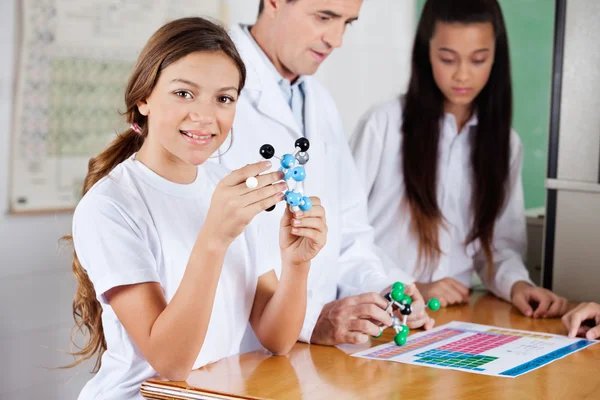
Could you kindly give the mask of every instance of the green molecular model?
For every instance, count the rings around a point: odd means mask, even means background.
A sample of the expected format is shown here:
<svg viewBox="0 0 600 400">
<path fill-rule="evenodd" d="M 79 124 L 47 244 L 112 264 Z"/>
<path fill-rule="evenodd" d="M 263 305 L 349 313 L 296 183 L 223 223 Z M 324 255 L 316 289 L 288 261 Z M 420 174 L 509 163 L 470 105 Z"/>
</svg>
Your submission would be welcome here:
<svg viewBox="0 0 600 400">
<path fill-rule="evenodd" d="M 422 305 L 414 307 L 411 306 L 413 300 L 406 294 L 404 294 L 405 285 L 400 282 L 395 282 L 392 286 L 392 291 L 384 296 L 389 303 L 385 311 L 392 317 L 392 323 L 391 327 L 397 332 L 393 339 L 397 346 L 401 346 L 405 344 L 410 330 L 406 323 L 409 315 L 414 311 L 420 310 L 426 308 L 432 311 L 437 311 L 440 307 L 440 303 L 438 299 L 434 298 L 429 299 L 426 305 Z M 394 305 L 398 307 L 403 317 L 402 322 L 399 317 L 394 315 L 393 310 Z M 380 333 L 377 338 L 381 336 L 385 327 L 381 325 L 380 329 Z"/>
</svg>

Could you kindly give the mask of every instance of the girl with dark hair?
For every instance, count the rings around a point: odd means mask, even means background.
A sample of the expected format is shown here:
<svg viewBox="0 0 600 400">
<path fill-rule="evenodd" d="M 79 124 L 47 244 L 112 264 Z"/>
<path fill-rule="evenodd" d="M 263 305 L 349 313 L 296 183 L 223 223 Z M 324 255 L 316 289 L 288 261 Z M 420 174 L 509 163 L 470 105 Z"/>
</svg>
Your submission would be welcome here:
<svg viewBox="0 0 600 400">
<path fill-rule="evenodd" d="M 298 338 L 305 314 L 308 271 L 312 260 L 326 243 L 325 211 L 315 197 L 310 218 L 285 212 L 282 219 L 279 237 L 282 271 L 279 283 L 271 265 L 261 264 L 257 229 L 251 221 L 257 214 L 281 201 L 286 187 L 279 172 L 258 176 L 256 189 L 248 187 L 245 180 L 268 170 L 268 163 L 252 164 L 231 173 L 215 163 L 205 162 L 225 140 L 232 128 L 238 96 L 244 85 L 246 70 L 236 48 L 223 28 L 201 18 L 186 18 L 168 23 L 155 33 L 141 52 L 125 92 L 126 116 L 131 128 L 117 137 L 105 151 L 90 160 L 82 198 L 74 213 L 72 238 L 75 250 L 73 270 L 79 284 L 72 307 L 77 330 L 85 333 L 85 346 L 73 354 L 79 358 L 73 365 L 97 355 L 96 373 L 80 394 L 80 399 L 141 399 L 140 384 L 157 373 L 171 380 L 185 380 L 192 369 L 238 353 L 248 321 L 264 347 L 276 354 L 286 354 Z"/>
<path fill-rule="evenodd" d="M 502 13 L 497 0 L 428 0 L 424 7 L 414 42 L 409 88 L 405 96 L 375 108 L 361 122 L 350 143 L 369 198 L 369 218 L 376 231 L 376 242 L 387 255 L 397 261 L 397 268 L 412 274 L 424 298 L 438 297 L 443 306 L 467 302 L 473 270 L 477 272 L 488 289 L 498 296 L 513 303 L 524 315 L 536 317 L 558 317 L 567 311 L 567 300 L 532 284 L 523 262 L 523 255 L 526 249 L 526 230 L 521 173 L 523 149 L 518 135 L 511 129 L 512 113 L 512 94 L 508 42 Z"/>
</svg>

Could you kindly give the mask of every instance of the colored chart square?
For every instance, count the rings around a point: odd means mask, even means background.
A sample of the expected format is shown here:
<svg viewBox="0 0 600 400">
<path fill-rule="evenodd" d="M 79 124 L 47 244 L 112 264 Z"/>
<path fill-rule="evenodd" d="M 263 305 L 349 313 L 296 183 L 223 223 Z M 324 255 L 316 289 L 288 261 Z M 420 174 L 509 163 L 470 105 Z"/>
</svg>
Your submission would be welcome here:
<svg viewBox="0 0 600 400">
<path fill-rule="evenodd" d="M 468 370 L 481 370 L 481 366 L 498 358 L 495 357 L 477 355 L 472 352 L 483 351 L 475 346 L 468 344 L 461 346 L 467 351 L 463 352 L 459 352 L 454 349 L 451 350 L 451 346 L 444 346 L 444 348 L 436 349 L 432 349 L 422 353 L 417 354 L 416 357 L 420 357 L 420 360 L 415 360 L 417 362 L 445 367 L 449 367 Z"/>
</svg>

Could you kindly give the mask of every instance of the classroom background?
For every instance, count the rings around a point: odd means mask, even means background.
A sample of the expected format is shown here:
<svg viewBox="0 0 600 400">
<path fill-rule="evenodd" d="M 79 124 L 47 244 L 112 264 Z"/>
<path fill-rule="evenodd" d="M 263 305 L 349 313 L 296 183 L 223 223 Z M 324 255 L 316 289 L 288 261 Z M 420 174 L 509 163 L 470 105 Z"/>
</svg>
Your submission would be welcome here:
<svg viewBox="0 0 600 400">
<path fill-rule="evenodd" d="M 573 197 L 572 193 L 598 193 L 600 141 L 597 132 L 588 134 L 600 125 L 597 108 L 598 71 L 598 56 L 585 51 L 583 41 L 597 36 L 598 30 L 590 21 L 581 34 L 574 29 L 575 21 L 588 21 L 584 15 L 600 15 L 600 2 L 588 0 L 569 1 L 566 26 L 556 25 L 556 0 L 500 0 L 509 32 L 514 90 L 514 127 L 522 139 L 525 151 L 523 177 L 528 220 L 529 246 L 527 265 L 535 283 L 558 286 L 572 300 L 592 299 L 592 289 L 579 290 L 578 282 L 568 275 L 575 262 L 583 266 L 578 275 L 596 274 L 596 282 L 600 282 L 600 275 L 591 261 L 600 255 L 589 248 L 580 237 L 594 237 L 596 223 L 588 215 L 600 215 L 598 201 L 592 197 Z M 69 334 L 72 326 L 71 303 L 75 289 L 75 282 L 71 270 L 71 249 L 59 245 L 58 239 L 71 231 L 71 213 L 47 211 L 16 212 L 14 199 L 10 192 L 18 172 L 14 166 L 14 109 L 20 50 L 23 39 L 23 2 L 18 0 L 1 0 L 0 5 L 0 98 L 0 243 L 0 315 L 2 321 L 0 332 L 0 374 L 5 382 L 0 388 L 0 398 L 75 398 L 88 378 L 93 364 L 87 363 L 70 370 L 52 369 L 72 361 L 65 353 L 69 345 Z M 409 76 L 410 54 L 413 37 L 423 0 L 365 0 L 359 21 L 348 29 L 342 46 L 320 69 L 317 76 L 331 91 L 341 113 L 346 131 L 349 137 L 359 119 L 370 107 L 403 93 Z M 228 24 L 254 22 L 259 0 L 184 0 L 186 4 L 203 3 L 203 7 Z M 567 40 L 556 63 L 555 36 L 558 29 Z M 570 137 L 558 142 L 557 137 L 569 121 L 575 128 Z M 577 57 L 576 68 L 556 69 L 568 57 Z M 582 91 L 590 102 L 581 112 L 576 105 Z M 562 85 L 562 93 L 556 89 L 561 77 L 574 81 L 571 86 Z M 48 5 L 70 2 L 66 0 L 30 0 Z M 543 263 L 560 263 L 563 267 L 543 271 Z M 119 1 L 95 0 L 93 4 L 118 6 Z M 561 253 L 554 252 L 556 242 L 568 247 Z M 586 116 L 597 119 L 580 123 L 584 111 Z M 593 166 L 577 167 L 583 160 L 590 161 Z M 577 168 L 584 168 L 587 175 L 580 179 Z M 574 209 L 575 214 L 561 213 L 560 209 Z M 566 115 L 559 119 L 560 103 Z M 77 7 L 78 2 L 71 2 L 70 7 Z M 595 204 L 587 209 L 581 204 Z M 577 226 L 584 226 L 584 235 Z"/>
</svg>

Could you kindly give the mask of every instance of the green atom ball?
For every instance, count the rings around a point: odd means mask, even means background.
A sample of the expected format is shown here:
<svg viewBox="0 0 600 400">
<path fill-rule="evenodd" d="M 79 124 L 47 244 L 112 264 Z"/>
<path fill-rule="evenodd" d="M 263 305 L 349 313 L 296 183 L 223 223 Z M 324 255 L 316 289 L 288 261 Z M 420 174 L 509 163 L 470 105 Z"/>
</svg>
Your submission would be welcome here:
<svg viewBox="0 0 600 400">
<path fill-rule="evenodd" d="M 403 296 L 403 292 L 395 289 L 391 291 L 391 297 L 394 301 L 399 302 L 402 300 Z"/>
<path fill-rule="evenodd" d="M 407 305 L 409 305 L 413 302 L 412 301 L 411 297 L 405 294 L 404 294 L 402 298 L 401 303 L 403 303 Z"/>
<path fill-rule="evenodd" d="M 397 290 L 403 293 L 405 288 L 404 284 L 400 282 L 395 282 L 392 286 L 392 290 Z"/>
<path fill-rule="evenodd" d="M 401 332 L 397 334 L 396 334 L 394 338 L 394 343 L 395 341 L 396 345 L 401 346 L 405 344 L 407 340 L 407 335 L 406 335 Z"/>
<path fill-rule="evenodd" d="M 402 325 L 400 332 L 401 333 L 405 335 L 406 336 L 408 336 L 410 330 L 408 326 L 404 325 Z"/>
<path fill-rule="evenodd" d="M 439 310 L 440 306 L 440 304 L 439 300 L 435 298 L 431 298 L 428 302 L 428 307 L 431 311 L 435 311 Z"/>
</svg>

